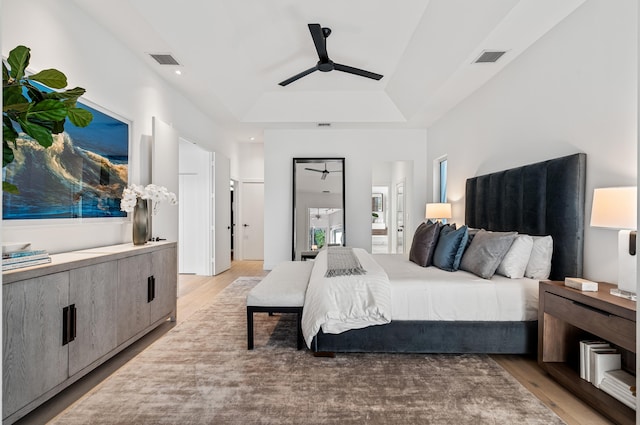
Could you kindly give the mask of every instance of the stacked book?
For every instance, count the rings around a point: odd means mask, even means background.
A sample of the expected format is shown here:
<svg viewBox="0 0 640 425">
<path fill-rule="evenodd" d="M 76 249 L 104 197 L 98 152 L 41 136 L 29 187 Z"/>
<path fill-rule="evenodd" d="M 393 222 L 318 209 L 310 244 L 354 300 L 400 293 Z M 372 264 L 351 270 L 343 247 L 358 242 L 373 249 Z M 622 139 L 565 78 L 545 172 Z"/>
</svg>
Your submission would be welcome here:
<svg viewBox="0 0 640 425">
<path fill-rule="evenodd" d="M 634 410 L 636 410 L 636 386 L 635 377 L 624 370 L 619 369 L 605 372 L 599 388 Z"/>
<path fill-rule="evenodd" d="M 595 340 L 580 341 L 580 376 L 597 387 L 635 410 L 636 403 L 635 390 L 635 377 L 627 372 L 621 369 L 621 354 L 607 342 Z"/>
<path fill-rule="evenodd" d="M 3 248 L 2 261 L 2 270 L 4 271 L 44 264 L 51 262 L 51 258 L 46 250 L 32 250 L 28 244 L 22 249 L 11 251 L 5 251 Z"/>
</svg>

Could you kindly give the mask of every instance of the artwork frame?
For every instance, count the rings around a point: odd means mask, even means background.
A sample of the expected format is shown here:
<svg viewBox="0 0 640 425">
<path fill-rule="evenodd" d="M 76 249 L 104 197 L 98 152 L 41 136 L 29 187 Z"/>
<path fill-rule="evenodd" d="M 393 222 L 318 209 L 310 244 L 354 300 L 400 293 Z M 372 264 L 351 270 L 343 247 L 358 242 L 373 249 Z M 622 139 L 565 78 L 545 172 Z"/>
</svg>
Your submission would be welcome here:
<svg viewBox="0 0 640 425">
<path fill-rule="evenodd" d="M 51 147 L 39 149 L 35 141 L 27 142 L 32 149 L 23 148 L 31 157 L 36 156 L 37 171 L 31 168 L 29 173 L 37 176 L 17 178 L 16 168 L 25 168 L 29 164 L 11 163 L 3 171 L 3 177 L 17 185 L 21 195 L 3 194 L 3 226 L 67 224 L 89 221 L 128 221 L 128 214 L 120 209 L 120 200 L 123 189 L 129 185 L 129 167 L 132 150 L 132 135 L 133 121 L 84 98 L 77 105 L 93 112 L 94 118 L 87 128 L 78 128 L 67 122 L 64 133 L 57 137 Z M 42 201 L 42 193 L 49 192 L 49 200 Z M 77 172 L 70 174 L 70 168 Z"/>
</svg>

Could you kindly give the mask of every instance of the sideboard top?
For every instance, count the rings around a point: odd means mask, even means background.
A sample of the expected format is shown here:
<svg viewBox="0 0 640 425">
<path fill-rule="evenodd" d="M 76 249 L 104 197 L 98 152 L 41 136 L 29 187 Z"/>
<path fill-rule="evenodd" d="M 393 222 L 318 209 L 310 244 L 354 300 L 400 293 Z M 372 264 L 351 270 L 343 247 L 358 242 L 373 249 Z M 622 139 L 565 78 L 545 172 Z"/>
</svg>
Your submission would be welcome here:
<svg viewBox="0 0 640 425">
<path fill-rule="evenodd" d="M 135 255 L 140 255 L 158 250 L 178 247 L 176 242 L 161 241 L 159 242 L 149 242 L 143 245 L 134 245 L 130 243 L 108 246 L 92 248 L 69 252 L 56 254 L 51 255 L 51 263 L 6 271 L 2 273 L 2 284 L 8 284 L 27 279 L 31 279 L 72 269 L 89 266 L 109 261 L 117 260 Z"/>
</svg>

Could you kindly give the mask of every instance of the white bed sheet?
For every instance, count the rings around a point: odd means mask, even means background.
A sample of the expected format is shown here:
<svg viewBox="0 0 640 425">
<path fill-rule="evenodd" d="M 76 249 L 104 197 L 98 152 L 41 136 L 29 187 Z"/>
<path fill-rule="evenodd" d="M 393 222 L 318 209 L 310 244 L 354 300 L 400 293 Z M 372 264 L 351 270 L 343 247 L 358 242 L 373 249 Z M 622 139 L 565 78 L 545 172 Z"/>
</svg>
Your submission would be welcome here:
<svg viewBox="0 0 640 425">
<path fill-rule="evenodd" d="M 374 258 L 385 270 L 391 283 L 392 320 L 473 321 L 524 321 L 537 320 L 538 302 L 538 280 L 528 279 L 511 279 L 496 274 L 489 281 L 464 271 L 449 272 L 433 267 L 422 267 L 412 262 L 403 254 L 374 254 Z"/>
</svg>

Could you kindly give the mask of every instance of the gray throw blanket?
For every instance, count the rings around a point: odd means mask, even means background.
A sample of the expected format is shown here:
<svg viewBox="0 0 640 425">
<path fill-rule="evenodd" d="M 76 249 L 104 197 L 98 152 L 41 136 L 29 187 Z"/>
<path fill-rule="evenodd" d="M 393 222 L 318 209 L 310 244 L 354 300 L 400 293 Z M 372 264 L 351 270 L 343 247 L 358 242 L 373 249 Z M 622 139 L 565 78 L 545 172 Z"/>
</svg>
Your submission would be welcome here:
<svg viewBox="0 0 640 425">
<path fill-rule="evenodd" d="M 328 247 L 327 258 L 327 271 L 324 277 L 331 277 L 367 274 L 365 270 L 360 263 L 352 248 L 348 247 L 335 247 Z"/>
</svg>

